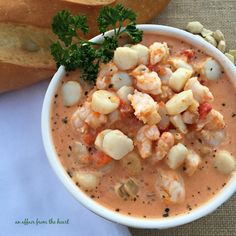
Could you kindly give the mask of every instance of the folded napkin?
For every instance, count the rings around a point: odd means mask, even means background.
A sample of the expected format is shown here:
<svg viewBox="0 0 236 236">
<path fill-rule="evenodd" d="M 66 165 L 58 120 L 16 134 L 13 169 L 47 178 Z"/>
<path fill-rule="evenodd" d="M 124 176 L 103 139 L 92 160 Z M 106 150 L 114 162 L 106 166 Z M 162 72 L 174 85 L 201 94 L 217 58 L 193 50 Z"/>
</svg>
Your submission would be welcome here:
<svg viewBox="0 0 236 236">
<path fill-rule="evenodd" d="M 74 236 L 91 236 L 95 235 L 102 236 L 129 236 L 130 234 L 126 227 L 107 221 L 91 212 L 85 208 L 72 197 L 53 172 L 46 157 L 42 143 L 40 123 L 43 98 L 49 82 L 41 82 L 41 83 L 19 91 L 0 95 L 0 236 L 35 236 L 39 235 Z"/>
</svg>

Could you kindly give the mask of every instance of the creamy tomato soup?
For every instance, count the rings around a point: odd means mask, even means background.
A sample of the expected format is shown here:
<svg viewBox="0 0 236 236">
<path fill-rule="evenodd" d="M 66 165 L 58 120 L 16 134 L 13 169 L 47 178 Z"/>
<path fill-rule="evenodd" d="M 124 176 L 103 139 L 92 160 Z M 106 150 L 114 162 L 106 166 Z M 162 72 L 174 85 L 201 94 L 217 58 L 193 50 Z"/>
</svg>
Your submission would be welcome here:
<svg viewBox="0 0 236 236">
<path fill-rule="evenodd" d="M 54 143 L 61 162 L 68 174 L 81 189 L 90 197 L 106 207 L 123 214 L 147 218 L 154 218 L 174 216 L 188 212 L 204 204 L 216 195 L 226 184 L 235 169 L 236 144 L 234 139 L 236 131 L 236 91 L 223 69 L 215 60 L 192 46 L 176 39 L 150 34 L 145 34 L 141 45 L 121 47 L 116 49 L 113 60 L 105 65 L 101 65 L 95 87 L 81 80 L 78 71 L 67 73 L 64 77 L 59 86 L 52 104 L 51 117 L 51 126 Z"/>
</svg>

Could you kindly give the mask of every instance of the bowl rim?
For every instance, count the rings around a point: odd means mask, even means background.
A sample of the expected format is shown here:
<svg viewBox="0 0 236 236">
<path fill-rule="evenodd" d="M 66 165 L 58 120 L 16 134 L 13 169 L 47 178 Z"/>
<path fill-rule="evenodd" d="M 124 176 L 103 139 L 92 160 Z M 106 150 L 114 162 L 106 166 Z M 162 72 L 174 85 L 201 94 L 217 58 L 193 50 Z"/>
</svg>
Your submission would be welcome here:
<svg viewBox="0 0 236 236">
<path fill-rule="evenodd" d="M 234 174 L 230 180 L 222 190 L 207 202 L 188 213 L 183 214 L 166 218 L 144 218 L 126 215 L 114 211 L 100 204 L 93 200 L 82 191 L 76 185 L 68 175 L 61 163 L 57 155 L 53 142 L 50 125 L 51 111 L 51 103 L 59 82 L 65 73 L 65 68 L 61 65 L 53 77 L 48 87 L 43 103 L 41 118 L 41 129 L 44 148 L 48 159 L 55 173 L 70 193 L 85 207 L 96 214 L 108 220 L 127 226 L 139 228 L 152 228 L 161 229 L 174 227 L 189 223 L 209 214 L 215 210 L 231 197 L 236 191 L 236 174 Z M 233 84 L 236 85 L 236 68 L 230 60 L 226 56 L 213 46 L 206 42 L 205 40 L 183 30 L 168 26 L 148 24 L 138 25 L 137 27 L 147 33 L 154 33 L 154 34 L 167 36 L 181 40 L 191 44 L 196 47 L 206 51 L 206 53 L 218 60 L 228 75 Z M 102 35 L 99 35 L 90 40 L 96 42 L 102 40 Z M 110 36 L 114 31 L 110 31 L 105 34 Z"/>
</svg>

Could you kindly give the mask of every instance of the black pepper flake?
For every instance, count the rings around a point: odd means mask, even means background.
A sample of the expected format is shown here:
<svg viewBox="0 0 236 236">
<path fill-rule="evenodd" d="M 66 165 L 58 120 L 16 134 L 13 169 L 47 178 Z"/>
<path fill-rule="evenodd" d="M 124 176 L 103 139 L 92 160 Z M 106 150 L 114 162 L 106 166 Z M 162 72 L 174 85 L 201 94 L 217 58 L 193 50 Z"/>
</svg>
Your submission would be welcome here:
<svg viewBox="0 0 236 236">
<path fill-rule="evenodd" d="M 169 208 L 165 208 L 165 212 L 169 213 L 168 212 L 171 210 Z"/>
<path fill-rule="evenodd" d="M 207 189 L 209 192 L 211 189 L 211 187 L 208 186 Z"/>
<path fill-rule="evenodd" d="M 223 187 L 227 184 L 225 183 L 223 183 L 222 186 Z"/>
<path fill-rule="evenodd" d="M 192 207 L 188 204 L 187 203 L 187 208 L 190 212 L 192 209 Z"/>
<path fill-rule="evenodd" d="M 200 191 L 198 191 L 198 194 L 200 194 Z"/>
<path fill-rule="evenodd" d="M 199 137 L 198 142 L 201 143 L 202 143 L 202 141 Z"/>
<path fill-rule="evenodd" d="M 72 147 L 69 145 L 68 147 L 70 151 L 72 151 Z"/>
<path fill-rule="evenodd" d="M 67 171 L 67 174 L 71 177 L 72 177 L 72 173 L 71 175 L 70 171 Z"/>
<path fill-rule="evenodd" d="M 169 217 L 169 214 L 167 213 L 165 213 L 161 216 L 165 217 Z"/>
<path fill-rule="evenodd" d="M 69 123 L 68 122 L 68 121 L 67 117 L 63 118 L 62 117 L 62 122 L 65 124 Z"/>
<path fill-rule="evenodd" d="M 232 118 L 236 117 L 236 113 L 232 113 Z"/>
<path fill-rule="evenodd" d="M 57 98 L 58 96 L 58 94 L 55 94 L 54 97 Z"/>
<path fill-rule="evenodd" d="M 84 95 L 86 96 L 88 93 L 88 91 L 85 91 Z"/>
<path fill-rule="evenodd" d="M 146 218 L 146 215 L 144 215 L 143 218 Z"/>
<path fill-rule="evenodd" d="M 92 199 L 96 197 L 93 195 L 90 196 Z"/>
<path fill-rule="evenodd" d="M 138 200 L 134 197 L 133 200 L 134 201 Z"/>
<path fill-rule="evenodd" d="M 186 167 L 184 165 L 183 167 L 183 171 L 186 171 Z"/>
<path fill-rule="evenodd" d="M 131 215 L 130 211 L 129 213 L 128 211 L 128 215 Z"/>
<path fill-rule="evenodd" d="M 223 108 L 226 104 L 224 103 L 222 103 Z"/>
<path fill-rule="evenodd" d="M 113 84 L 109 84 L 108 88 L 112 88 L 113 86 Z"/>
<path fill-rule="evenodd" d="M 118 208 L 116 208 L 115 211 L 118 212 L 121 210 Z"/>
</svg>

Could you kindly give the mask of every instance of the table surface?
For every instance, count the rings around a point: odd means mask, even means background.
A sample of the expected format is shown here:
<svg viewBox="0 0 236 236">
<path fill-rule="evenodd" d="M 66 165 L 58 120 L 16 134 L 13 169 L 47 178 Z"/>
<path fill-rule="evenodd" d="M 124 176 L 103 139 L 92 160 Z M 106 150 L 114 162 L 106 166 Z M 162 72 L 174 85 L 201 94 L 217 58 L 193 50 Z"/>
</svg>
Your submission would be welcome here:
<svg viewBox="0 0 236 236">
<path fill-rule="evenodd" d="M 236 49 L 236 0 L 207 0 L 209 1 L 201 0 L 172 0 L 171 2 L 165 10 L 160 16 L 153 19 L 152 23 L 167 25 L 185 29 L 187 22 L 196 20 L 201 22 L 206 28 L 213 30 L 220 29 L 225 35 L 228 49 Z M 189 224 L 172 229 L 162 230 L 146 230 L 130 228 L 131 233 L 135 236 L 152 236 L 156 235 L 165 236 L 222 236 L 236 236 L 236 212 L 235 208 L 236 204 L 236 194 L 232 198 L 216 211 L 212 214 L 208 216 Z"/>
</svg>

